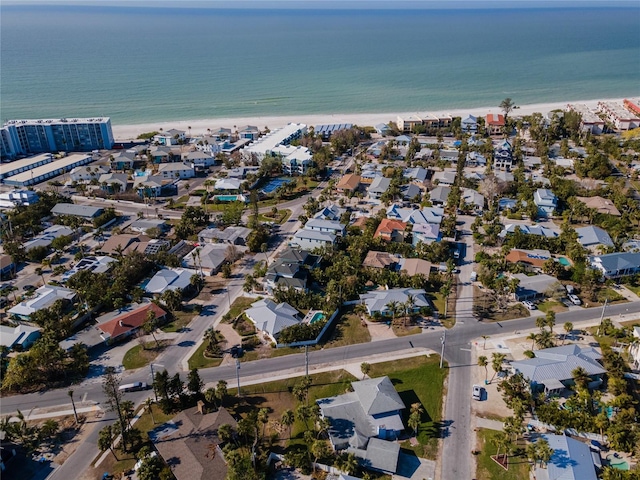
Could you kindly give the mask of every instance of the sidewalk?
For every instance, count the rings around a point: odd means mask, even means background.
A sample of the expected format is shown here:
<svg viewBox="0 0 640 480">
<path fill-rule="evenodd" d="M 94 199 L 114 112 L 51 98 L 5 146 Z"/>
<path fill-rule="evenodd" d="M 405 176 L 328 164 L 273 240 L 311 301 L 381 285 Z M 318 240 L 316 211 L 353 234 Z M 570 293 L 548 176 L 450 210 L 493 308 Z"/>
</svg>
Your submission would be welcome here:
<svg viewBox="0 0 640 480">
<path fill-rule="evenodd" d="M 22 412 L 26 421 L 30 421 L 67 416 L 74 415 L 72 404 L 64 404 L 57 406 L 31 409 L 28 413 Z M 76 402 L 76 411 L 78 414 L 102 411 L 101 407 L 95 402 Z M 16 411 L 14 414 L 10 414 L 9 417 L 15 416 Z"/>
</svg>

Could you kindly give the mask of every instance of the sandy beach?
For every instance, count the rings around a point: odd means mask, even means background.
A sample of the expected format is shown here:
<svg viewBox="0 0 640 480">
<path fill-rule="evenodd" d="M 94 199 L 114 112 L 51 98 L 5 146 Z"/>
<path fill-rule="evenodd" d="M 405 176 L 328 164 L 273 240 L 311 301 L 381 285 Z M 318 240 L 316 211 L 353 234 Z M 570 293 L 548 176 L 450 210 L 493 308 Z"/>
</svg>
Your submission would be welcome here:
<svg viewBox="0 0 640 480">
<path fill-rule="evenodd" d="M 371 126 L 396 120 L 397 116 L 422 115 L 428 114 L 441 115 L 445 114 L 464 117 L 468 115 L 481 116 L 491 113 L 502 113 L 501 109 L 497 105 L 489 107 L 469 108 L 460 108 L 448 110 L 430 111 L 426 110 L 410 112 L 387 113 L 333 114 L 274 116 L 267 116 L 236 118 L 223 118 L 175 121 L 151 123 L 135 125 L 112 125 L 115 139 L 121 141 L 134 139 L 141 133 L 160 130 L 177 129 L 187 131 L 191 126 L 190 135 L 199 135 L 206 134 L 208 129 L 216 129 L 221 127 L 234 129 L 247 125 L 252 125 L 262 129 L 266 127 L 272 129 L 284 126 L 289 123 L 302 123 L 312 126 L 324 124 L 343 123 L 350 123 L 365 126 Z M 579 101 L 547 103 L 520 105 L 512 112 L 511 116 L 529 115 L 535 112 L 539 112 L 545 114 L 553 110 L 566 108 L 567 103 L 587 105 L 590 109 L 595 109 L 600 100 L 623 102 L 621 98 Z"/>
</svg>

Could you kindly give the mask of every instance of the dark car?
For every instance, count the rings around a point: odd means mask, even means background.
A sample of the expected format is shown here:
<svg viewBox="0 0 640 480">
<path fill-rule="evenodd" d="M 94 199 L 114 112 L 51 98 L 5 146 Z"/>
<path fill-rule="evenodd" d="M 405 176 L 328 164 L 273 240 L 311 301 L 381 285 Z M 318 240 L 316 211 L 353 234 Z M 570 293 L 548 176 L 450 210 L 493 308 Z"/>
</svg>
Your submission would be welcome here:
<svg viewBox="0 0 640 480">
<path fill-rule="evenodd" d="M 31 291 L 36 290 L 36 287 L 30 284 L 27 284 L 22 287 L 24 291 Z"/>
<path fill-rule="evenodd" d="M 241 346 L 239 345 L 235 345 L 230 349 L 230 353 L 233 358 L 239 358 L 242 356 L 243 352 L 243 350 Z"/>
</svg>

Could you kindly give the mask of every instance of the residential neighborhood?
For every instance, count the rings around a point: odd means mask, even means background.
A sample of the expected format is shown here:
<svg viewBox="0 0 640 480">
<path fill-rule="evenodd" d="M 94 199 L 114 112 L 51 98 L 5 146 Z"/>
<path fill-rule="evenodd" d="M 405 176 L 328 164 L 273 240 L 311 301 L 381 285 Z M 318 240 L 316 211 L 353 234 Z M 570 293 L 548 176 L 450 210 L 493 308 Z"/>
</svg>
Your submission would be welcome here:
<svg viewBox="0 0 640 480">
<path fill-rule="evenodd" d="M 628 102 L 603 102 L 595 112 L 573 104 L 563 110 L 521 115 L 506 98 L 497 114 L 457 116 L 422 112 L 374 126 L 290 123 L 274 130 L 250 125 L 197 133 L 175 129 L 148 132 L 118 149 L 101 149 L 90 154 L 49 152 L 30 157 L 18 151 L 3 170 L 0 198 L 2 237 L 1 375 L 3 464 L 8 471 L 58 473 L 90 456 L 80 478 L 291 478 L 448 479 L 458 467 L 475 478 L 590 479 L 634 478 L 638 473 L 639 424 L 640 250 L 639 137 Z M 61 458 L 65 436 L 75 437 L 73 451 Z"/>
</svg>

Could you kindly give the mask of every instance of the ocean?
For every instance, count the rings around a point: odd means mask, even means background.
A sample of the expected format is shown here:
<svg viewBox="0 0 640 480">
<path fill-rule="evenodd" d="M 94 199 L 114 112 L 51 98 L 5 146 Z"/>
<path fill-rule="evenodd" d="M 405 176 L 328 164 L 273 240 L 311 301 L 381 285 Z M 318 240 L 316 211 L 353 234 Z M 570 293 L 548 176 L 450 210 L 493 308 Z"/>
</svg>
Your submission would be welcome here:
<svg viewBox="0 0 640 480">
<path fill-rule="evenodd" d="M 640 94 L 640 8 L 591 8 L 438 10 L 265 10 L 196 8 L 190 9 L 90 6 L 3 5 L 0 9 L 0 101 L 1 119 L 63 117 L 110 116 L 116 124 L 136 124 L 160 121 L 305 114 L 372 113 L 437 110 L 495 105 L 508 96 L 520 104 L 636 96 Z"/>
</svg>

